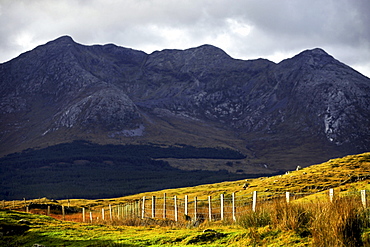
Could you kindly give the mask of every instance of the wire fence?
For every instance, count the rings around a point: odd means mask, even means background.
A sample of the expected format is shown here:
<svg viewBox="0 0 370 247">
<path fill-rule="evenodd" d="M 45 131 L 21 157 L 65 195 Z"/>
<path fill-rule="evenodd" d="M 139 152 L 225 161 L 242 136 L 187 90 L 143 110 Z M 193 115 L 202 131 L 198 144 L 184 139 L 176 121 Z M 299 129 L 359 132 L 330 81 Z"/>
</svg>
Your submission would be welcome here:
<svg viewBox="0 0 370 247">
<path fill-rule="evenodd" d="M 239 196 L 235 193 L 229 194 L 222 194 L 216 197 L 209 196 L 203 197 L 190 197 L 186 195 L 182 197 L 176 196 L 170 196 L 165 194 L 161 197 L 151 196 L 146 196 L 125 203 L 117 204 L 111 204 L 105 207 L 97 206 L 82 208 L 71 207 L 68 205 L 59 205 L 24 201 L 23 206 L 16 206 L 14 202 L 8 201 L 2 201 L 2 209 L 12 209 L 23 210 L 27 212 L 48 215 L 58 219 L 80 222 L 91 223 L 101 223 L 118 222 L 133 218 L 141 220 L 148 219 L 163 220 L 177 222 L 190 222 L 195 225 L 202 223 L 204 221 L 222 221 L 235 222 L 241 215 L 267 207 L 278 200 L 288 203 L 301 198 L 311 195 L 311 193 L 278 193 L 258 192 L 254 191 L 252 194 Z M 368 191 L 363 190 L 344 193 L 340 196 L 352 196 L 357 197 L 365 209 L 369 204 L 367 196 Z M 333 201 L 339 195 L 334 194 L 334 189 L 329 189 L 327 196 L 329 201 Z"/>
</svg>

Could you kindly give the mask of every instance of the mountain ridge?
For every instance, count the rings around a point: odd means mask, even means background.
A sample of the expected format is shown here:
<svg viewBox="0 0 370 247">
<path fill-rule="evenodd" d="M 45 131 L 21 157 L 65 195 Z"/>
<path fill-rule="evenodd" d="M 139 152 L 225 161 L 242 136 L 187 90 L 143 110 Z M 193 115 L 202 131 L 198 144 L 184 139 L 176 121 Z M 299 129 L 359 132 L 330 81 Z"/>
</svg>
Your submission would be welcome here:
<svg viewBox="0 0 370 247">
<path fill-rule="evenodd" d="M 103 144 L 155 143 L 167 145 L 178 143 L 238 149 L 252 159 L 245 164 L 267 164 L 289 169 L 296 164 L 309 165 L 335 157 L 369 150 L 370 102 L 368 98 L 370 90 L 370 79 L 337 60 L 320 48 L 306 50 L 277 64 L 265 59 L 246 60 L 234 59 L 216 46 L 206 45 L 183 50 L 167 49 L 149 54 L 144 52 L 111 44 L 86 46 L 76 43 L 70 36 L 62 36 L 0 65 L 1 98 L 0 133 L 1 151 L 3 155 L 29 148 L 48 146 L 80 139 Z M 302 152 L 310 152 L 302 157 Z"/>
</svg>

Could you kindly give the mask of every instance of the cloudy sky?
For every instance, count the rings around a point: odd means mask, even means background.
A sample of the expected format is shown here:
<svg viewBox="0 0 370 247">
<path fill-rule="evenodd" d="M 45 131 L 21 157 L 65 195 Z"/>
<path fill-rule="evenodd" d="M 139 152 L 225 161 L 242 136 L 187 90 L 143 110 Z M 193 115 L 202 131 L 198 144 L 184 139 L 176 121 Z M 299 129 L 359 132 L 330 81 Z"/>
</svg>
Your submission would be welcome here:
<svg viewBox="0 0 370 247">
<path fill-rule="evenodd" d="M 370 0 L 365 0 L 0 0 L 0 63 L 10 60 L 22 53 L 63 35 L 71 35 L 76 42 L 89 45 L 111 43 L 144 51 L 148 53 L 168 48 L 184 49 L 205 44 L 211 44 L 221 48 L 234 58 L 245 59 L 266 58 L 276 62 L 294 55 L 305 49 L 321 47 L 334 57 L 370 77 Z"/>
</svg>

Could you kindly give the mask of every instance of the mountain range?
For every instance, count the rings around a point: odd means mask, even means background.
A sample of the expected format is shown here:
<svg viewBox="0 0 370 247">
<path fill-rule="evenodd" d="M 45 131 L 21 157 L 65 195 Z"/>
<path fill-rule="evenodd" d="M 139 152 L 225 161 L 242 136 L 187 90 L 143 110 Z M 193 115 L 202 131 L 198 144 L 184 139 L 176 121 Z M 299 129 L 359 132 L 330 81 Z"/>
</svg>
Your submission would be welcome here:
<svg viewBox="0 0 370 247">
<path fill-rule="evenodd" d="M 162 156 L 158 158 L 173 168 L 184 170 L 205 170 L 214 171 L 225 170 L 233 174 L 270 174 L 322 162 L 331 158 L 368 151 L 370 147 L 370 79 L 337 60 L 320 48 L 306 50 L 291 58 L 275 63 L 265 59 L 247 60 L 234 59 L 216 46 L 206 45 L 184 50 L 168 49 L 149 54 L 136 50 L 117 46 L 113 44 L 88 46 L 76 43 L 70 36 L 64 36 L 38 47 L 0 65 L 0 154 L 4 157 L 27 150 L 38 150 L 78 140 L 99 145 L 128 145 L 170 148 L 190 147 L 199 149 L 230 150 L 242 155 L 228 160 L 202 155 L 196 157 Z"/>
</svg>

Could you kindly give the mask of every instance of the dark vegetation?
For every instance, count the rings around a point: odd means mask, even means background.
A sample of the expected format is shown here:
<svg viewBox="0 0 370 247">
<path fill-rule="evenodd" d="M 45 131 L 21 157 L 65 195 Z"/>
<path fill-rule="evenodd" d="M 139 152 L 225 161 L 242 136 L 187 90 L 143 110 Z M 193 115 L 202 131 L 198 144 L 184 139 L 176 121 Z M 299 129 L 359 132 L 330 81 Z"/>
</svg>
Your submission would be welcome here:
<svg viewBox="0 0 370 247">
<path fill-rule="evenodd" d="M 75 142 L 61 144 L 41 149 L 29 149 L 22 152 L 8 155 L 0 159 L 0 176 L 1 182 L 0 199 L 10 200 L 14 199 L 46 197 L 51 198 L 100 198 L 120 196 L 169 188 L 189 186 L 245 178 L 246 175 L 232 174 L 222 170 L 217 172 L 205 171 L 184 171 L 171 167 L 167 162 L 157 159 L 164 158 L 188 158 L 196 159 L 201 158 L 224 159 L 241 159 L 246 157 L 240 153 L 231 149 L 211 148 L 200 148 L 184 145 L 179 145 L 170 147 L 151 145 L 100 145 L 82 141 L 73 141 Z M 252 178 L 258 175 L 247 175 Z"/>
<path fill-rule="evenodd" d="M 139 158 L 137 157 L 146 158 L 205 158 L 220 159 L 242 159 L 246 157 L 239 152 L 234 150 L 223 148 L 200 148 L 187 145 L 179 144 L 170 147 L 155 145 L 115 145 L 111 144 L 107 145 L 101 145 L 92 143 L 87 141 L 80 140 L 69 143 L 64 143 L 42 149 L 27 149 L 20 153 L 9 154 L 0 160 L 3 163 L 25 162 L 30 161 L 34 162 L 36 161 L 41 162 L 45 160 L 53 160 L 66 162 L 78 159 L 94 158 L 96 160 L 98 155 L 102 160 L 104 159 Z"/>
</svg>

